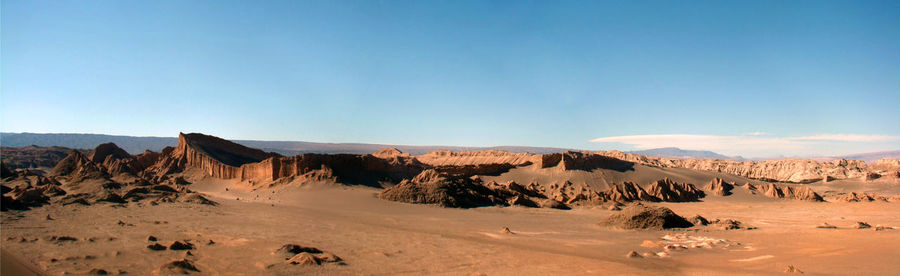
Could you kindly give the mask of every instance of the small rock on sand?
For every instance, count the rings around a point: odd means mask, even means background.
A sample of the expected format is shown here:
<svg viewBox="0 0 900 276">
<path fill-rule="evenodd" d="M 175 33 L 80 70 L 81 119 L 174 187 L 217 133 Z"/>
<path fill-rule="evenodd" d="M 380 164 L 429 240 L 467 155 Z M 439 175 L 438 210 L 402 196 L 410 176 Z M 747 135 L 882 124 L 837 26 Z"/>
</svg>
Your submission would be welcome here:
<svg viewBox="0 0 900 276">
<path fill-rule="evenodd" d="M 166 248 L 166 247 L 158 243 L 153 243 L 155 244 L 148 245 L 147 248 L 151 250 L 158 251 L 167 249 Z"/>
<path fill-rule="evenodd" d="M 697 216 L 692 217 L 689 221 L 695 225 L 708 225 L 709 223 L 709 221 L 705 218 L 699 215 L 695 215 Z"/>
<path fill-rule="evenodd" d="M 157 241 L 157 238 L 154 236 L 151 235 L 147 237 L 147 240 L 150 241 Z"/>
<path fill-rule="evenodd" d="M 319 260 L 323 262 L 337 262 L 342 261 L 342 258 L 339 257 L 331 253 L 327 252 L 320 254 L 318 257 Z"/>
<path fill-rule="evenodd" d="M 873 227 L 865 222 L 857 222 L 856 228 L 859 229 L 865 229 Z"/>
<path fill-rule="evenodd" d="M 503 227 L 500 231 L 500 233 L 505 234 L 515 234 L 507 227 Z"/>
<path fill-rule="evenodd" d="M 291 264 L 298 265 L 320 265 L 320 260 L 311 254 L 306 252 L 301 252 L 288 260 L 287 262 Z"/>
<path fill-rule="evenodd" d="M 185 241 L 174 241 L 169 247 L 170 250 L 187 250 L 194 249 L 194 245 L 189 242 Z"/>
<path fill-rule="evenodd" d="M 803 272 L 796 267 L 792 265 L 788 265 L 784 272 L 787 273 L 795 273 L 802 274 L 805 272 Z"/>
<path fill-rule="evenodd" d="M 287 254 L 292 255 L 296 257 L 296 254 L 303 253 L 312 253 L 319 254 L 324 252 L 314 247 L 306 247 L 294 244 L 285 244 L 280 248 L 273 252 L 273 255 L 278 254 Z"/>
<path fill-rule="evenodd" d="M 635 251 L 630 251 L 630 252 L 626 254 L 626 258 L 642 258 L 642 256 L 638 253 Z"/>
<path fill-rule="evenodd" d="M 160 269 L 174 272 L 173 274 L 188 274 L 192 272 L 201 272 L 196 267 L 190 260 L 185 259 L 175 260 L 163 265 Z"/>
<path fill-rule="evenodd" d="M 837 227 L 833 225 L 831 225 L 826 222 L 821 225 L 816 226 L 816 228 L 825 229 L 836 229 Z"/>
<path fill-rule="evenodd" d="M 889 226 L 876 225 L 875 229 L 873 230 L 877 231 L 890 230 L 894 228 Z"/>
<path fill-rule="evenodd" d="M 659 247 L 663 244 L 661 242 L 648 240 L 644 240 L 641 244 L 640 246 L 645 247 L 652 248 Z"/>
</svg>

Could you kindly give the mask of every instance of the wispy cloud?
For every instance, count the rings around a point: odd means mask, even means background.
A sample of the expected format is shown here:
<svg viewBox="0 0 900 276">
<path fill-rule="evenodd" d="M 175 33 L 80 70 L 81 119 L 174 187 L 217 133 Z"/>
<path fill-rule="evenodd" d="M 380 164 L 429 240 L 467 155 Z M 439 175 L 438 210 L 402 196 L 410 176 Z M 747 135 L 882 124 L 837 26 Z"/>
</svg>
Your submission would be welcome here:
<svg viewBox="0 0 900 276">
<path fill-rule="evenodd" d="M 597 138 L 589 141 L 597 143 L 615 143 L 624 144 L 637 149 L 646 149 L 666 147 L 677 147 L 682 149 L 701 150 L 708 150 L 731 155 L 740 155 L 754 157 L 763 157 L 781 155 L 808 156 L 844 154 L 900 148 L 900 137 L 885 135 L 835 134 L 821 134 L 808 136 L 786 137 L 777 137 L 763 132 L 753 132 L 737 136 L 700 135 L 688 134 L 666 134 L 619 136 Z"/>
</svg>

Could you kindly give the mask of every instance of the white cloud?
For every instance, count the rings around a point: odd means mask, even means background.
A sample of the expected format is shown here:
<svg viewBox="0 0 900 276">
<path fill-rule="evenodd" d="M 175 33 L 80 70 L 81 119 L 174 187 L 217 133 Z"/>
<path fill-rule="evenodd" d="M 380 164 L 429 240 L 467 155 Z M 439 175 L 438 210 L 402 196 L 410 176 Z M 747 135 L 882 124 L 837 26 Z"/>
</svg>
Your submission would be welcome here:
<svg viewBox="0 0 900 276">
<path fill-rule="evenodd" d="M 900 139 L 900 137 L 896 136 L 880 135 L 867 135 L 845 134 L 824 134 L 820 135 L 807 136 L 791 138 L 789 139 L 798 140 L 825 141 L 835 141 L 858 142 L 884 142 L 889 141 L 896 140 Z"/>
<path fill-rule="evenodd" d="M 637 149 L 647 149 L 667 147 L 674 147 L 692 150 L 709 150 L 728 155 L 741 155 L 747 157 L 764 157 L 784 155 L 791 156 L 814 156 L 848 154 L 872 151 L 900 149 L 900 137 L 884 135 L 830 134 L 794 137 L 778 137 L 759 132 L 754 132 L 738 136 L 696 135 L 690 134 L 667 134 L 618 136 L 597 138 L 589 141 L 597 143 L 615 143 L 624 144 Z"/>
</svg>

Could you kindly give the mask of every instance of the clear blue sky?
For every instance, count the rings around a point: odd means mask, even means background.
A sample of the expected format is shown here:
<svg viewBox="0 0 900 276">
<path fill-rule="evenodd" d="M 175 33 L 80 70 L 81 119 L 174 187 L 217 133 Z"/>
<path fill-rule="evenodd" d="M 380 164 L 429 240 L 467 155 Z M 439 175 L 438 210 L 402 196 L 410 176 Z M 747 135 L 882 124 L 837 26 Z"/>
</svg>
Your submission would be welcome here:
<svg viewBox="0 0 900 276">
<path fill-rule="evenodd" d="M 669 144 L 641 144 L 628 137 L 679 134 L 745 138 L 804 139 L 796 137 L 856 137 L 860 139 L 810 140 L 840 143 L 839 147 L 820 145 L 792 151 L 710 149 L 749 156 L 781 153 L 805 155 L 900 149 L 900 1 L 273 1 L 2 1 L 0 29 L 2 132 L 70 132 L 172 137 L 180 131 L 202 132 L 234 139 L 287 140 L 408 144 L 553 146 L 587 149 L 629 149 Z"/>
</svg>

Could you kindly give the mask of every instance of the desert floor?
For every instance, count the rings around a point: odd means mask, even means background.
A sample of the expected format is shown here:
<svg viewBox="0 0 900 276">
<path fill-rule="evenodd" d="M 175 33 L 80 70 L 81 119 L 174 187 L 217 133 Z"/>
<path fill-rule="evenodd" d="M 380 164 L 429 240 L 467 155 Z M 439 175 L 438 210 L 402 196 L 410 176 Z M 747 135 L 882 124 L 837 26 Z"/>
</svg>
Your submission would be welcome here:
<svg viewBox="0 0 900 276">
<path fill-rule="evenodd" d="M 144 204 L 75 206 L 49 205 L 27 211 L 9 211 L 2 214 L 2 249 L 27 263 L 52 274 L 87 273 L 94 268 L 137 275 L 160 273 L 160 265 L 186 256 L 184 251 L 152 251 L 146 248 L 148 235 L 158 237 L 160 245 L 186 239 L 198 246 L 189 257 L 203 274 L 246 275 L 270 274 L 463 275 L 482 273 L 489 275 L 703 275 L 780 274 L 791 264 L 809 275 L 880 275 L 900 273 L 900 229 L 882 231 L 852 228 L 858 220 L 874 225 L 900 226 L 900 203 L 818 203 L 770 199 L 735 188 L 735 195 L 728 197 L 707 196 L 702 203 L 660 203 L 687 218 L 698 214 L 708 218 L 736 219 L 759 228 L 754 230 L 722 230 L 710 227 L 663 231 L 630 231 L 613 229 L 598 223 L 614 212 L 600 207 L 583 207 L 567 210 L 497 207 L 453 209 L 386 201 L 376 198 L 377 189 L 358 187 L 296 187 L 254 191 L 240 190 L 235 183 L 220 180 L 194 183 L 190 188 L 207 194 L 220 206 L 174 203 L 153 206 Z M 669 233 L 726 240 L 712 248 L 694 248 L 669 251 L 668 257 L 625 258 L 629 251 L 661 253 L 662 248 L 641 246 L 645 240 L 656 242 Z M 315 247 L 344 258 L 344 265 L 330 263 L 319 266 L 289 265 L 271 252 L 288 243 Z M 78 241 L 50 241 L 51 236 L 74 236 Z M 839 229 L 821 229 L 814 227 L 826 221 Z M 816 190 L 830 190 L 829 186 L 818 186 Z M 506 226 L 514 233 L 500 232 Z"/>
</svg>

